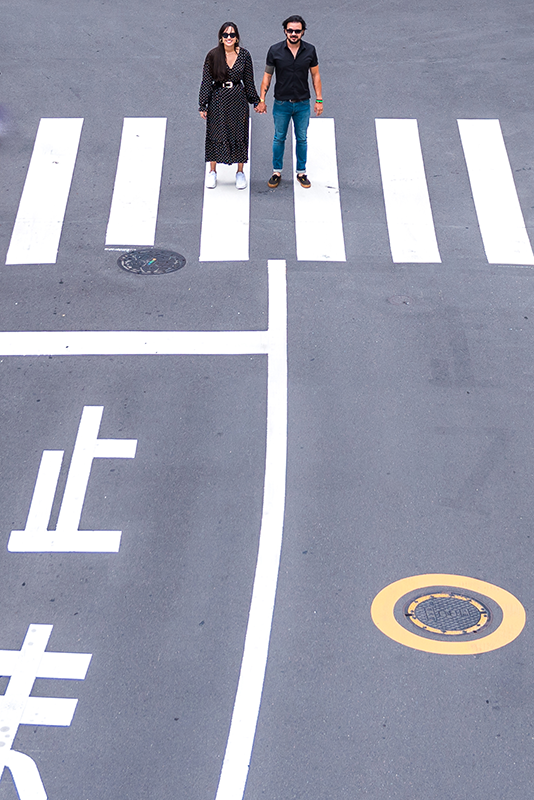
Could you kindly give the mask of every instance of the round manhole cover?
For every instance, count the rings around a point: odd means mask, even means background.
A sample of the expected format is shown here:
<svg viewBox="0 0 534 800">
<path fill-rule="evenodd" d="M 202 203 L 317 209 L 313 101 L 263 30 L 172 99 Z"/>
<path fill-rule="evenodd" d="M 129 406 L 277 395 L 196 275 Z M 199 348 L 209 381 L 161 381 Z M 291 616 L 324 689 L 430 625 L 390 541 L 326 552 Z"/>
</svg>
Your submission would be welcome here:
<svg viewBox="0 0 534 800">
<path fill-rule="evenodd" d="M 185 265 L 186 259 L 181 254 L 167 250 L 150 248 L 136 250 L 130 251 L 121 255 L 117 262 L 120 267 L 129 272 L 140 275 L 165 274 L 177 271 Z"/>
<path fill-rule="evenodd" d="M 406 610 L 406 616 L 412 623 L 428 632 L 453 636 L 469 634 L 477 632 L 487 624 L 490 618 L 490 612 L 481 602 L 471 597 L 450 592 L 439 592 L 418 597 L 411 602 Z"/>
<path fill-rule="evenodd" d="M 375 597 L 371 606 L 371 616 L 378 629 L 392 640 L 416 650 L 444 655 L 471 655 L 489 652 L 505 646 L 519 636 L 525 625 L 526 615 L 524 607 L 514 595 L 499 586 L 467 576 L 441 573 L 430 573 L 402 578 L 384 587 Z"/>
</svg>

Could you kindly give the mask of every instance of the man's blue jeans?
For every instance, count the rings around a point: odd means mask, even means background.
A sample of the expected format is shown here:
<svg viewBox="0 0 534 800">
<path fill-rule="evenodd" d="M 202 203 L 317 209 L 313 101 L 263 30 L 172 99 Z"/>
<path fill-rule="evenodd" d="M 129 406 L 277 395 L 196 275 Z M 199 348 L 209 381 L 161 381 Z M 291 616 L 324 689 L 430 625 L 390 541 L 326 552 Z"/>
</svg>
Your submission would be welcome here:
<svg viewBox="0 0 534 800">
<path fill-rule="evenodd" d="M 273 107 L 273 115 L 275 131 L 273 145 L 273 170 L 282 172 L 285 144 L 290 121 L 293 120 L 296 141 L 297 173 L 306 171 L 307 149 L 307 132 L 310 116 L 310 100 L 295 102 L 274 100 Z"/>
</svg>

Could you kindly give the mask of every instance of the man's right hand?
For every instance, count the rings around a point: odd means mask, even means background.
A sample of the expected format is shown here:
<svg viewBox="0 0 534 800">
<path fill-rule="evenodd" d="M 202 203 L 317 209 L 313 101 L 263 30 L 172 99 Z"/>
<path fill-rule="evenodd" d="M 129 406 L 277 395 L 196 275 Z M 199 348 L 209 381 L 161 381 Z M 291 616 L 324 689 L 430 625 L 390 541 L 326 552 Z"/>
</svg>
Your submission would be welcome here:
<svg viewBox="0 0 534 800">
<path fill-rule="evenodd" d="M 255 108 L 256 113 L 266 113 L 267 111 L 267 107 L 265 102 L 261 100 Z"/>
</svg>

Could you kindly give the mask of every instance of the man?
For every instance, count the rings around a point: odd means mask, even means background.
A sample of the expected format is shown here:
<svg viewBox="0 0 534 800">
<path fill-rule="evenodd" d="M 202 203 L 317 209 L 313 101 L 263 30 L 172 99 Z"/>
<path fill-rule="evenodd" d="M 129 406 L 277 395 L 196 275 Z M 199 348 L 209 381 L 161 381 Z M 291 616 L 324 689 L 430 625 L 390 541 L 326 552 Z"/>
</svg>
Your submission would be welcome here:
<svg viewBox="0 0 534 800">
<path fill-rule="evenodd" d="M 266 112 L 265 98 L 270 86 L 273 74 L 277 73 L 274 93 L 273 116 L 275 129 L 273 145 L 273 174 L 268 183 L 268 187 L 275 188 L 280 185 L 286 138 L 290 122 L 293 119 L 296 142 L 297 168 L 297 179 L 302 187 L 308 188 L 312 185 L 306 174 L 307 146 L 307 132 L 310 116 L 310 94 L 308 76 L 310 72 L 316 97 L 314 110 L 316 115 L 321 116 L 323 109 L 322 88 L 317 55 L 315 47 L 302 39 L 307 25 L 301 16 L 294 15 L 287 18 L 283 23 L 286 39 L 270 47 L 267 55 L 265 71 L 260 90 L 260 102 L 255 110 L 260 113 Z"/>
</svg>

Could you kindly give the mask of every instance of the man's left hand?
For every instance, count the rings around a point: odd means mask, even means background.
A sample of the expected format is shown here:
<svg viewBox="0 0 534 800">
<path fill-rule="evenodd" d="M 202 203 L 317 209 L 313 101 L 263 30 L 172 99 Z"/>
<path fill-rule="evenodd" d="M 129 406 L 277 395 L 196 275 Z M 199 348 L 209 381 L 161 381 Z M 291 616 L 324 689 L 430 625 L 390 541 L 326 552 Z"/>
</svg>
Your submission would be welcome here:
<svg viewBox="0 0 534 800">
<path fill-rule="evenodd" d="M 315 102 L 314 110 L 316 115 L 317 116 L 321 116 L 323 112 L 323 103 L 319 103 Z"/>
</svg>

